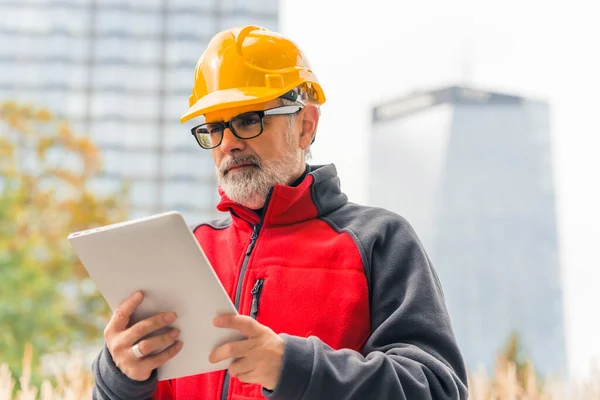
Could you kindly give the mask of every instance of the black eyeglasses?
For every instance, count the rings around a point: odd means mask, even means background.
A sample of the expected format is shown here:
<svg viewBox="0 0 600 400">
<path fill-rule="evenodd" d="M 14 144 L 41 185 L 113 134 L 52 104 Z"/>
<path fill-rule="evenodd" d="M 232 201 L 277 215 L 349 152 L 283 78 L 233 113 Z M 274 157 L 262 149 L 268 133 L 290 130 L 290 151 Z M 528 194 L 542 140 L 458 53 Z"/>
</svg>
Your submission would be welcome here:
<svg viewBox="0 0 600 400">
<path fill-rule="evenodd" d="M 257 137 L 263 132 L 264 127 L 263 118 L 266 116 L 287 115 L 291 115 L 299 112 L 304 107 L 301 105 L 290 105 L 286 106 L 281 106 L 265 110 L 244 113 L 237 116 L 226 122 L 205 123 L 192 128 L 191 132 L 200 146 L 205 149 L 212 149 L 218 147 L 222 142 L 224 130 L 228 127 L 237 138 L 245 140 Z"/>
</svg>

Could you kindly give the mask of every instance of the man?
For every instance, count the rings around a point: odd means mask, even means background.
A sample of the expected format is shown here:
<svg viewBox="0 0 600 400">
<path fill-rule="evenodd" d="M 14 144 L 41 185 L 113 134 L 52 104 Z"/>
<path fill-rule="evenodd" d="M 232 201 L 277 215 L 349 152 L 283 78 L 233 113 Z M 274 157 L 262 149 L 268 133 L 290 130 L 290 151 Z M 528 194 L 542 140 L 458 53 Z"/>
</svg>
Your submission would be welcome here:
<svg viewBox="0 0 600 400">
<path fill-rule="evenodd" d="M 173 322 L 176 316 L 171 313 L 160 314 L 129 327 L 129 318 L 144 296 L 138 293 L 124 302 L 112 317 L 105 331 L 106 346 L 94 362 L 94 398 L 101 399 L 280 399 L 456 399 L 467 397 L 465 366 L 455 340 L 438 278 L 414 231 L 404 219 L 388 211 L 351 204 L 341 190 L 334 165 L 308 167 L 304 161 L 317 132 L 320 105 L 326 100 L 323 91 L 299 47 L 281 35 L 256 27 L 250 26 L 221 32 L 212 39 L 197 66 L 189 109 L 181 120 L 200 119 L 192 132 L 200 147 L 212 151 L 222 197 L 217 209 L 229 213 L 227 218 L 196 226 L 194 233 L 241 315 L 216 318 L 215 326 L 239 330 L 248 339 L 215 348 L 209 359 L 214 363 L 229 358 L 235 359 L 228 370 L 157 383 L 155 369 L 179 353 L 183 345 L 175 340 L 179 334 L 174 328 L 149 340 L 142 337 Z M 169 344 L 167 348 L 157 355 L 147 355 Z"/>
</svg>

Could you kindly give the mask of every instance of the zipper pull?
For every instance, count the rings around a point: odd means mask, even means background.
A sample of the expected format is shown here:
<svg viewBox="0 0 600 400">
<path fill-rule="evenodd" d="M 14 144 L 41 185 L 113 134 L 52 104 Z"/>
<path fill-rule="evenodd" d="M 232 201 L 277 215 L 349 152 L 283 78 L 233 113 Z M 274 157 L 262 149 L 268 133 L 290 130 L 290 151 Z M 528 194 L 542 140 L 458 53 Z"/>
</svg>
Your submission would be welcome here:
<svg viewBox="0 0 600 400">
<path fill-rule="evenodd" d="M 250 316 L 254 319 L 258 318 L 257 317 L 258 311 L 261 292 L 262 292 L 262 288 L 264 283 L 264 279 L 258 279 L 255 283 L 255 284 L 251 291 L 252 297 L 252 302 Z"/>
<path fill-rule="evenodd" d="M 247 257 L 251 253 L 255 244 L 257 237 L 258 239 L 258 234 L 260 230 L 260 224 L 256 224 L 258 225 L 253 226 L 253 230 L 251 235 L 250 238 L 250 243 L 245 254 Z"/>
<path fill-rule="evenodd" d="M 253 230 L 250 239 L 252 240 L 256 240 L 258 236 L 258 233 L 260 229 L 260 224 L 258 224 L 253 226 Z"/>
</svg>

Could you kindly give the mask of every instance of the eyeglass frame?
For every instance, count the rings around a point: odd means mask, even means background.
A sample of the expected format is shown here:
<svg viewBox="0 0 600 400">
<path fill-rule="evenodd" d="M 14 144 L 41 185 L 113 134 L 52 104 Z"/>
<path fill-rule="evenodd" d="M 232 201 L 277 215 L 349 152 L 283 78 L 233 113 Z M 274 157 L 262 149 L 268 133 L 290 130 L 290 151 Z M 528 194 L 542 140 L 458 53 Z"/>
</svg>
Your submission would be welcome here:
<svg viewBox="0 0 600 400">
<path fill-rule="evenodd" d="M 248 140 L 253 139 L 261 135 L 264 130 L 264 123 L 263 119 L 266 116 L 292 115 L 299 112 L 304 108 L 304 104 L 296 104 L 292 105 L 285 105 L 274 107 L 269 109 L 245 112 L 235 116 L 228 121 L 222 122 L 206 122 L 191 128 L 191 134 L 202 149 L 211 150 L 220 146 L 223 140 L 225 129 L 229 129 L 234 136 L 242 140 Z M 260 132 L 252 137 L 241 137 L 235 130 L 232 124 L 232 121 L 240 117 L 249 114 L 258 114 L 260 121 Z M 203 147 L 195 132 L 199 128 L 206 125 L 221 125 L 221 138 L 217 145 L 210 147 Z M 276 112 L 276 110 L 287 109 L 291 108 L 296 110 L 292 112 Z"/>
</svg>

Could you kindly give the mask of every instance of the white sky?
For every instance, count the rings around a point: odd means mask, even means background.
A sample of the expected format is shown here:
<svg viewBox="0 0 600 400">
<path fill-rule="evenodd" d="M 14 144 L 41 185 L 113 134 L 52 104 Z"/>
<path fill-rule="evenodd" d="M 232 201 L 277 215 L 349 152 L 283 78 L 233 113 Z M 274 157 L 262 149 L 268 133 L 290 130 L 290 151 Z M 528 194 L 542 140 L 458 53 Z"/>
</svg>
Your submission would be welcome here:
<svg viewBox="0 0 600 400">
<path fill-rule="evenodd" d="M 369 1 L 354 9 L 349 1 L 281 0 L 280 28 L 304 49 L 329 99 L 324 107 L 317 140 L 313 150 L 315 163 L 336 162 L 345 191 L 354 202 L 365 202 L 366 143 L 371 106 L 383 100 L 403 95 L 413 90 L 466 82 L 480 88 L 503 91 L 548 100 L 551 106 L 556 180 L 558 191 L 558 210 L 564 281 L 567 346 L 570 370 L 577 376 L 587 375 L 592 359 L 600 360 L 600 254 L 600 188 L 598 175 L 600 170 L 600 27 L 598 20 L 600 3 L 590 0 L 505 0 L 501 2 L 467 0 Z"/>
</svg>

